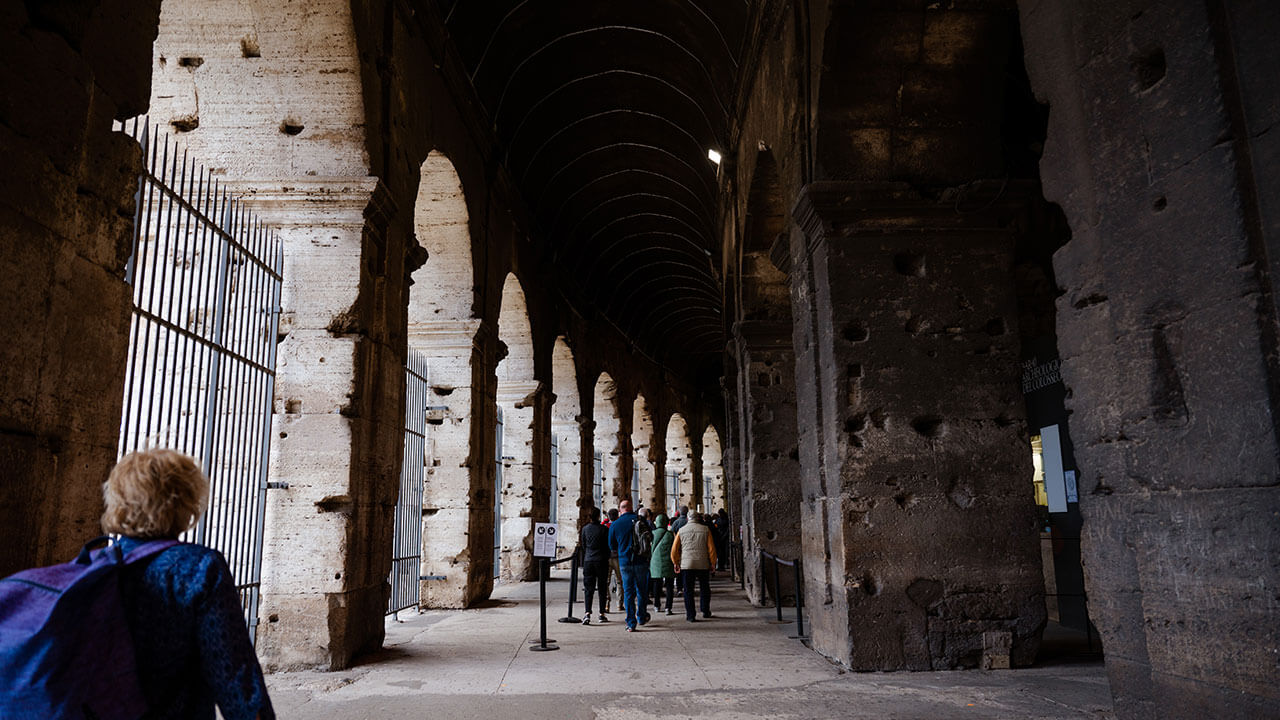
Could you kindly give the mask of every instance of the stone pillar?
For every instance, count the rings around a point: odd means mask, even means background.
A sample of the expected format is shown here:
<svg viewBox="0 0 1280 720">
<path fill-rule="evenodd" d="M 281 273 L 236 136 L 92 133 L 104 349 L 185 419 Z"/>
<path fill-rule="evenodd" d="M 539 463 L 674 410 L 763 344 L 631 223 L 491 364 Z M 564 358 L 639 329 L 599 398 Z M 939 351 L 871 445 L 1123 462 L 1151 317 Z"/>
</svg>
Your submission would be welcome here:
<svg viewBox="0 0 1280 720">
<path fill-rule="evenodd" d="M 753 603 L 772 603 L 773 561 L 762 562 L 761 549 L 785 558 L 799 557 L 801 553 L 800 505 L 801 501 L 801 467 L 798 454 L 795 365 L 790 326 L 775 322 L 741 321 L 734 328 L 735 342 L 742 367 L 740 373 L 741 407 L 745 429 L 742 444 L 744 481 L 742 510 L 746 533 L 744 541 L 744 561 L 747 593 Z M 783 599 L 795 597 L 794 575 L 781 573 Z"/>
<path fill-rule="evenodd" d="M 116 459 L 132 304 L 123 273 L 132 249 L 133 198 L 143 155 L 134 140 L 112 130 L 113 121 L 145 111 L 150 83 L 149 62 L 160 2 L 12 3 L 0 16 L 0 41 L 7 50 L 0 62 L 0 93 L 7 99 L 0 135 L 5 154 L 6 193 L 0 199 L 0 305 L 4 310 L 4 342 L 0 347 L 0 577 L 33 566 L 69 561 L 84 541 L 100 533 L 101 486 Z"/>
<path fill-rule="evenodd" d="M 529 512 L 530 528 L 524 542 L 528 559 L 528 568 L 525 579 L 537 580 L 537 564 L 532 555 L 534 537 L 532 523 L 545 523 L 550 521 L 551 472 L 550 467 L 551 455 L 552 409 L 554 405 L 554 395 L 548 382 L 539 381 L 531 399 L 530 408 L 533 414 L 531 429 L 531 454 L 532 474 L 530 488 L 530 508 Z"/>
<path fill-rule="evenodd" d="M 394 308 L 403 313 L 403 303 L 384 300 L 383 293 L 405 292 L 404 245 L 389 247 L 383 219 L 395 214 L 389 196 L 380 190 L 375 179 L 351 177 L 235 184 L 264 222 L 278 228 L 284 245 L 285 265 L 271 455 L 271 478 L 288 483 L 288 489 L 270 492 L 267 506 L 258 648 L 266 667 L 285 668 L 321 665 L 344 668 L 355 654 L 380 646 L 390 563 L 390 530 L 403 441 L 403 347 L 394 348 L 394 323 L 403 327 L 403 314 L 394 319 L 382 315 Z"/>
<path fill-rule="evenodd" d="M 814 648 L 857 670 L 925 670 L 977 666 L 984 654 L 984 633 L 1011 639 L 1014 665 L 1033 661 L 1045 615 L 1028 446 L 1023 429 L 1012 261 L 1015 234 L 1007 226 L 1012 186 L 976 187 L 963 196 L 925 200 L 902 184 L 829 182 L 805 186 L 794 215 L 803 232 L 792 240 L 793 294 L 804 509 L 802 518 L 807 601 L 813 615 Z"/>
<path fill-rule="evenodd" d="M 580 438 L 581 458 L 579 469 L 580 498 L 578 502 L 578 528 L 590 520 L 590 508 L 594 506 L 594 462 L 596 422 L 584 414 L 577 416 L 577 425 Z"/>
<path fill-rule="evenodd" d="M 444 576 L 444 580 L 425 580 L 421 582 L 420 605 L 425 608 L 462 608 L 483 593 L 471 568 L 474 558 L 484 557 L 488 543 L 469 534 L 472 513 L 481 511 L 471 506 L 470 499 L 475 488 L 483 484 L 483 471 L 469 463 L 471 432 L 478 399 L 472 389 L 473 366 L 481 358 L 475 339 L 481 321 L 474 319 L 438 323 L 411 323 L 409 330 L 408 346 L 427 358 L 429 390 L 426 435 L 426 469 L 423 501 L 421 574 L 425 576 Z"/>
<path fill-rule="evenodd" d="M 1053 258 L 1058 285 L 1057 333 L 1080 482 L 1083 546 L 1090 614 L 1101 634 L 1117 715 L 1132 718 L 1279 717 L 1277 658 L 1280 636 L 1280 491 L 1278 478 L 1280 380 L 1275 279 L 1280 267 L 1280 136 L 1274 131 L 1280 96 L 1275 79 L 1280 9 L 1275 3 L 1171 2 L 1139 5 L 1092 0 L 1019 3 L 1031 85 L 1050 109 L 1042 172 L 1046 197 L 1061 204 L 1073 237 Z"/>
</svg>

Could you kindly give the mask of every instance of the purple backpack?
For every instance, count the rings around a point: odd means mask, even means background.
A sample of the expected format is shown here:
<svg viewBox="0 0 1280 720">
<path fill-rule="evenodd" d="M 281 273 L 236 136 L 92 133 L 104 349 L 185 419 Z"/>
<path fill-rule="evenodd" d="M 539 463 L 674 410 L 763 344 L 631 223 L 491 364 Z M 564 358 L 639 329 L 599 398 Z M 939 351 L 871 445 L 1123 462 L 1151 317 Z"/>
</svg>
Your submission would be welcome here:
<svg viewBox="0 0 1280 720">
<path fill-rule="evenodd" d="M 125 720 L 139 717 L 148 709 L 136 675 L 134 649 L 118 586 L 121 569 L 177 544 L 176 540 L 155 540 L 141 544 L 124 557 L 118 543 L 92 553 L 90 548 L 107 538 L 99 538 L 85 545 L 74 562 L 32 569 L 0 579 L 0 718 L 7 720 L 46 720 L 52 718 L 92 718 L 96 720 Z"/>
</svg>

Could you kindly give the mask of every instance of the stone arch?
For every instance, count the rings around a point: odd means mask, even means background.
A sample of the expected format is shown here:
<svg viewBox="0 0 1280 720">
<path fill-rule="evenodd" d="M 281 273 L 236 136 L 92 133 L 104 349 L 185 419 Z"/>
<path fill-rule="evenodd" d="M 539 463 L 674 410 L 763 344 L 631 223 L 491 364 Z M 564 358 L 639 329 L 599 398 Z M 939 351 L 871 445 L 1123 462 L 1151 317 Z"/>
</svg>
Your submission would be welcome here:
<svg viewBox="0 0 1280 720">
<path fill-rule="evenodd" d="M 602 512 L 616 505 L 619 499 L 615 495 L 621 476 L 621 463 L 620 422 L 618 404 L 618 388 L 612 377 L 606 372 L 602 372 L 597 380 L 593 394 L 594 446 L 596 469 L 595 474 L 599 479 L 600 489 L 600 505 Z"/>
<path fill-rule="evenodd" d="M 580 420 L 583 410 L 579 394 L 576 362 L 572 351 L 564 337 L 560 336 L 555 341 L 552 351 L 552 383 L 555 399 L 551 413 L 551 426 L 556 449 L 553 466 L 555 481 L 552 488 L 560 537 L 565 538 L 565 545 L 573 545 L 569 539 L 575 537 L 578 517 L 577 509 L 585 505 L 589 499 L 582 496 L 581 476 L 582 456 L 582 438 Z"/>
<path fill-rule="evenodd" d="M 534 443 L 535 397 L 539 389 L 534 374 L 534 348 L 525 293 L 515 273 L 509 273 L 504 282 L 497 326 L 501 358 L 497 365 L 496 403 L 501 415 L 501 445 L 496 449 L 501 469 L 501 525 L 499 531 L 501 566 L 496 575 L 504 580 L 522 580 L 530 574 L 532 563 L 528 541 L 532 530 L 534 471 Z"/>
<path fill-rule="evenodd" d="M 654 462 L 654 425 L 651 412 L 643 394 L 638 394 L 633 403 L 631 438 L 633 458 L 632 500 L 637 507 L 642 506 L 653 508 L 657 512 L 659 507 L 664 505 L 656 473 L 660 466 Z"/>
<path fill-rule="evenodd" d="M 708 425 L 702 436 L 702 457 L 703 495 L 698 501 L 702 503 L 705 512 L 712 513 L 722 508 L 728 510 L 728 502 L 722 458 L 722 446 L 719 434 L 714 425 Z"/>
<path fill-rule="evenodd" d="M 694 453 L 690 441 L 689 424 L 681 413 L 673 413 L 668 420 L 665 433 L 665 471 L 667 484 L 672 483 L 668 478 L 674 478 L 678 487 L 677 492 L 667 498 L 667 506 L 674 509 L 680 506 L 687 506 L 693 509 L 698 504 L 694 497 L 693 465 Z"/>
<path fill-rule="evenodd" d="M 413 216 L 414 236 L 429 255 L 427 262 L 412 274 L 407 316 L 408 348 L 427 358 L 429 419 L 426 428 L 426 470 L 423 500 L 422 576 L 444 576 L 445 580 L 421 581 L 422 607 L 464 607 L 476 597 L 476 576 L 485 572 L 472 566 L 472 558 L 485 557 L 484 544 L 472 540 L 483 533 L 471 533 L 475 520 L 470 496 L 484 481 L 482 469 L 469 462 L 477 396 L 472 390 L 475 364 L 472 347 L 481 320 L 473 316 L 473 271 L 468 211 L 461 181 L 448 157 L 433 150 L 421 165 Z"/>
</svg>

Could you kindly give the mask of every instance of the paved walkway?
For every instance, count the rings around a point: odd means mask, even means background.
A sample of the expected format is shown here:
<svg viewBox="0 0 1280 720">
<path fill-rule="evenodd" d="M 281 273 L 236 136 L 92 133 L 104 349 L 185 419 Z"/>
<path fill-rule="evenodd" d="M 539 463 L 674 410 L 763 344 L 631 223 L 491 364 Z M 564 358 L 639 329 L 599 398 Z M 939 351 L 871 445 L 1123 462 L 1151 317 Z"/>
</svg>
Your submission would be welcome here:
<svg viewBox="0 0 1280 720">
<path fill-rule="evenodd" d="M 636 633 L 625 633 L 621 615 L 611 615 L 609 624 L 586 626 L 554 622 L 565 612 L 568 582 L 559 571 L 548 585 L 548 634 L 561 648 L 553 652 L 530 652 L 538 634 L 538 588 L 536 582 L 500 586 L 484 608 L 402 615 L 403 623 L 389 622 L 385 649 L 346 672 L 277 673 L 267 679 L 280 718 L 369 719 L 428 718 L 608 718 L 612 720 L 782 718 L 1111 718 L 1111 704 L 1106 676 L 1100 663 L 990 672 L 968 671 L 937 673 L 846 673 L 788 636 L 795 626 L 766 623 L 774 613 L 749 606 L 740 590 L 725 579 L 713 581 L 713 619 L 689 624 L 678 605 L 674 616 L 659 615 Z"/>
</svg>

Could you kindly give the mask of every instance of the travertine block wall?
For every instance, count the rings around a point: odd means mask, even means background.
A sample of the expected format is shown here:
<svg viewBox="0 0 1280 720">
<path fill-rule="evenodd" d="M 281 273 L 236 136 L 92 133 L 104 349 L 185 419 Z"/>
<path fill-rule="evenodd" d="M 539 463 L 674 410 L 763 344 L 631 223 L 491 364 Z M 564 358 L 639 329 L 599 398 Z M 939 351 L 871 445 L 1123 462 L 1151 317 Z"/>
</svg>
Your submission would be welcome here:
<svg viewBox="0 0 1280 720">
<path fill-rule="evenodd" d="M 113 120 L 129 118 L 145 109 L 150 83 L 148 61 L 160 2 L 97 2 L 91 6 L 42 3 L 10 3 L 0 14 L 0 143 L 5 155 L 0 212 L 0 307 L 4 312 L 6 341 L 0 349 L 0 565 L 0 576 L 30 566 L 69 560 L 82 543 L 100 534 L 101 484 L 115 461 L 132 297 L 122 278 L 131 249 L 133 198 L 142 155 L 134 141 L 112 130 Z"/>
<path fill-rule="evenodd" d="M 827 569 L 809 567 L 828 574 L 830 605 L 809 601 L 815 615 L 846 615 L 853 634 L 824 640 L 823 651 L 857 668 L 919 670 L 977 666 L 984 654 L 984 633 L 1008 633 L 1012 638 L 1011 662 L 1022 666 L 1034 660 L 1045 615 L 1027 447 L 1022 418 L 1013 278 L 1013 235 L 1002 223 L 980 213 L 958 216 L 948 206 L 921 199 L 902 185 L 829 183 L 808 187 L 796 216 L 809 238 L 792 256 L 800 275 L 801 317 L 828 309 L 808 307 L 816 292 L 829 302 L 830 319 L 801 334 L 798 362 L 806 396 L 824 384 L 830 391 L 817 418 L 810 398 L 801 403 L 802 423 L 824 422 L 826 477 L 818 482 L 805 473 L 805 494 L 818 500 L 823 531 L 806 536 L 805 558 L 821 558 L 836 541 L 843 547 Z M 822 244 L 826 263 L 809 267 L 808 251 Z M 814 621 L 838 629 L 847 622 L 841 617 Z M 835 538 L 826 523 L 843 525 Z M 997 204 L 988 196 L 988 212 Z"/>
<path fill-rule="evenodd" d="M 1063 206 L 1073 237 L 1054 257 L 1054 270 L 1064 291 L 1058 301 L 1058 334 L 1076 454 L 1082 470 L 1083 553 L 1091 615 L 1102 636 L 1117 714 L 1130 718 L 1271 717 L 1280 714 L 1279 650 L 1280 492 L 1277 481 L 1275 269 L 1280 187 L 1274 180 L 1279 139 L 1273 129 L 1280 107 L 1275 75 L 1280 9 L 1270 3 L 1040 1 L 1020 4 L 1031 84 L 1049 107 L 1049 132 L 1041 168 L 1047 197 Z"/>
</svg>

